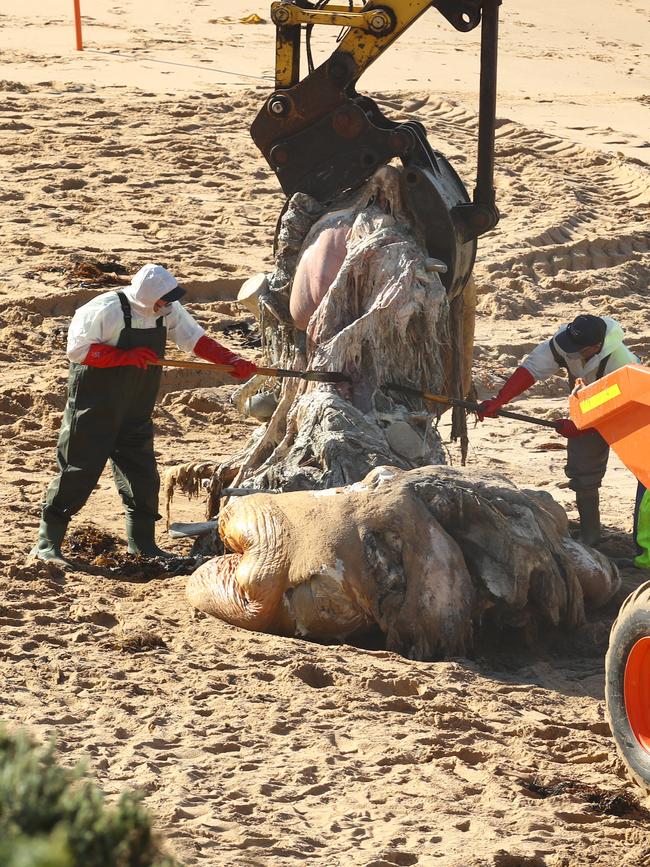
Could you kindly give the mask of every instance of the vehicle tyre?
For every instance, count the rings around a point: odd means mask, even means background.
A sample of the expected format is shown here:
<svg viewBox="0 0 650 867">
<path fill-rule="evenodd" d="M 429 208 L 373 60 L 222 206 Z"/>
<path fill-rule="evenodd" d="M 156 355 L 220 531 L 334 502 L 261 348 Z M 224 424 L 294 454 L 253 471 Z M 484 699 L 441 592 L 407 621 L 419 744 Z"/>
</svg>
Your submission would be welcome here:
<svg viewBox="0 0 650 867">
<path fill-rule="evenodd" d="M 650 582 L 646 582 L 625 600 L 612 627 L 606 661 L 606 688 L 605 692 L 607 715 L 618 751 L 632 778 L 650 795 Z"/>
</svg>

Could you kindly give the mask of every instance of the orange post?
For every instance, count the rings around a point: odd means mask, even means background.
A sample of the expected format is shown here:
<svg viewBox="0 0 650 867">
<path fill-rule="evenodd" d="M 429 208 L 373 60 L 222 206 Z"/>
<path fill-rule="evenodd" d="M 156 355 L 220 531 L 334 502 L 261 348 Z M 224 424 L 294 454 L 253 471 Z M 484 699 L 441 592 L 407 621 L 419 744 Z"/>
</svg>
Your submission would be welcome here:
<svg viewBox="0 0 650 867">
<path fill-rule="evenodd" d="M 608 443 L 627 467 L 645 487 L 650 489 L 650 368 L 632 363 L 579 390 L 570 398 L 570 415 L 578 429 L 595 428 Z"/>
<path fill-rule="evenodd" d="M 76 49 L 80 51 L 83 49 L 81 23 L 80 0 L 74 0 L 75 29 L 76 33 Z"/>
</svg>

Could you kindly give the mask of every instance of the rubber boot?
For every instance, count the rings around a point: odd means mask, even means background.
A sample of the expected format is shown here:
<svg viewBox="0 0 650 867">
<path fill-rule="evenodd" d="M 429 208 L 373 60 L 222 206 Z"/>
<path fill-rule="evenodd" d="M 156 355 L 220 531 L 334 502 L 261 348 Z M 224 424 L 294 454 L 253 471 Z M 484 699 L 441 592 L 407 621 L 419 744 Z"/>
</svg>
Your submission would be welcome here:
<svg viewBox="0 0 650 867">
<path fill-rule="evenodd" d="M 67 529 L 67 523 L 48 523 L 42 518 L 39 529 L 39 536 L 37 544 L 31 550 L 29 556 L 61 566 L 72 567 L 72 563 L 64 558 L 61 552 L 61 545 Z"/>
<path fill-rule="evenodd" d="M 599 494 L 597 489 L 595 490 L 580 491 L 576 493 L 576 500 L 580 521 L 580 541 L 587 545 L 595 545 L 599 540 L 601 536 L 601 529 L 599 507 Z"/>
<path fill-rule="evenodd" d="M 146 517 L 134 517 L 127 514 L 126 521 L 126 528 L 128 544 L 128 551 L 132 554 L 137 554 L 148 557 L 159 557 L 172 558 L 178 556 L 158 547 L 155 541 L 155 519 Z"/>
</svg>

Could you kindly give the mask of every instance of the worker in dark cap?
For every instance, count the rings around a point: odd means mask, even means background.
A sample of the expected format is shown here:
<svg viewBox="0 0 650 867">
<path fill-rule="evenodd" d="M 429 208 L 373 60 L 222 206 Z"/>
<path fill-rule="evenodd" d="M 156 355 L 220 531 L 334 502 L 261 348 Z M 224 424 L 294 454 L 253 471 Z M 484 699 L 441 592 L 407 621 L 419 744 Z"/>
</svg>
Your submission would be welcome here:
<svg viewBox="0 0 650 867">
<path fill-rule="evenodd" d="M 77 310 L 68 329 L 67 353 L 70 365 L 67 402 L 58 439 L 57 457 L 59 473 L 46 491 L 37 543 L 30 556 L 66 565 L 60 547 L 71 518 L 84 506 L 110 458 L 115 483 L 125 507 L 128 551 L 148 556 L 167 556 L 155 543 L 155 522 L 159 519 L 158 500 L 160 481 L 155 461 L 152 414 L 159 388 L 162 369 L 158 362 L 164 355 L 167 336 L 182 350 L 212 362 L 232 365 L 234 378 L 244 380 L 253 374 L 257 367 L 212 339 L 178 301 L 186 294 L 174 276 L 160 265 L 148 264 L 142 267 L 123 291 L 102 293 Z"/>
<path fill-rule="evenodd" d="M 494 417 L 499 409 L 532 386 L 538 380 L 545 380 L 562 368 L 566 369 L 571 391 L 579 378 L 587 386 L 610 372 L 640 360 L 623 344 L 623 330 L 613 318 L 582 314 L 558 330 L 553 337 L 536 347 L 514 372 L 495 397 L 482 403 L 479 413 L 480 420 Z M 580 537 L 585 544 L 593 545 L 599 540 L 601 532 L 599 506 L 599 491 L 606 468 L 610 447 L 595 429 L 579 430 L 569 418 L 562 418 L 555 422 L 556 431 L 567 438 L 567 459 L 565 471 L 570 481 L 569 485 L 575 492 L 580 521 Z"/>
</svg>

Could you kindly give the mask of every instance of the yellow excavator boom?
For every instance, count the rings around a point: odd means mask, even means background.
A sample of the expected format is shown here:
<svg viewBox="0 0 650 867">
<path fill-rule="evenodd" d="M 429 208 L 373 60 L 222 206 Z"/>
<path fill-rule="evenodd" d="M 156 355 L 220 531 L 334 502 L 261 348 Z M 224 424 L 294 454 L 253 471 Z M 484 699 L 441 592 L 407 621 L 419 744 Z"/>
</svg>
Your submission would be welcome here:
<svg viewBox="0 0 650 867">
<path fill-rule="evenodd" d="M 476 237 L 494 227 L 499 219 L 493 183 L 499 0 L 384 0 L 366 3 L 361 7 L 333 5 L 326 0 L 277 0 L 271 6 L 271 17 L 276 26 L 276 85 L 251 126 L 251 136 L 274 170 L 287 197 L 302 191 L 327 204 L 364 183 L 379 167 L 398 157 L 403 165 L 403 193 L 422 230 L 430 255 L 445 261 L 448 271 L 442 280 L 451 296 L 461 292 L 470 276 L 476 253 Z M 429 8 L 437 8 L 457 30 L 466 32 L 481 24 L 481 70 L 477 180 L 472 200 L 447 158 L 430 146 L 424 127 L 417 121 L 396 122 L 385 116 L 373 99 L 356 93 L 356 83 L 365 70 Z M 326 25 L 346 28 L 342 40 L 328 59 L 314 70 L 311 62 L 310 39 L 313 26 Z M 300 80 L 301 38 L 304 30 L 310 67 L 306 76 Z"/>
</svg>

